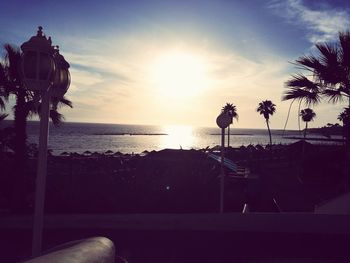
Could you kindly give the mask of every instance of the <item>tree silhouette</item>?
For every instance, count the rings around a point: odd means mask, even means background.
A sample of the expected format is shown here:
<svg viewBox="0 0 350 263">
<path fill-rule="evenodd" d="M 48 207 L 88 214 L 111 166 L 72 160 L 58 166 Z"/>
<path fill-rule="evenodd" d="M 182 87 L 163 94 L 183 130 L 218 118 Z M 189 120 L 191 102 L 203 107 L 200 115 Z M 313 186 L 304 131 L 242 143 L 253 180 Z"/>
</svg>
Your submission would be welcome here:
<svg viewBox="0 0 350 263">
<path fill-rule="evenodd" d="M 5 52 L 5 56 L 0 62 L 0 90 L 5 96 L 3 97 L 7 98 L 9 93 L 15 95 L 14 118 L 14 128 L 15 132 L 14 147 L 15 154 L 14 161 L 14 182 L 15 182 L 13 194 L 13 203 L 12 205 L 15 210 L 21 209 L 23 194 L 24 189 L 20 189 L 24 184 L 19 182 L 23 182 L 24 170 L 24 166 L 26 158 L 26 141 L 27 137 L 26 132 L 27 119 L 39 114 L 40 112 L 40 106 L 41 96 L 40 92 L 35 92 L 27 90 L 22 82 L 19 70 L 21 59 L 21 52 L 19 48 L 6 43 L 4 46 Z M 63 105 L 66 105 L 72 108 L 72 102 L 65 98 L 56 98 L 52 97 L 50 103 L 50 117 L 54 125 L 58 125 L 63 121 L 64 117 L 56 110 Z"/>
<path fill-rule="evenodd" d="M 303 100 L 307 106 L 319 103 L 322 96 L 323 97 L 333 103 L 340 102 L 347 98 L 350 107 L 350 31 L 349 31 L 339 33 L 339 38 L 337 43 L 325 43 L 315 44 L 319 55 L 305 55 L 296 60 L 295 64 L 299 70 L 300 69 L 310 73 L 311 77 L 310 79 L 304 74 L 300 73 L 292 76 L 292 78 L 286 82 L 287 91 L 283 95 L 283 100 L 299 100 L 300 104 Z"/>
<path fill-rule="evenodd" d="M 9 95 L 9 91 L 7 89 L 3 84 L 4 83 L 6 78 L 4 65 L 0 62 L 0 111 L 6 110 L 5 109 L 5 102 L 9 101 L 8 100 Z"/>
<path fill-rule="evenodd" d="M 343 123 L 343 136 L 344 138 L 345 136 L 347 145 L 350 145 L 350 107 L 348 107 L 344 109 L 344 111 L 339 114 L 338 119 L 340 121 Z"/>
<path fill-rule="evenodd" d="M 306 138 L 306 134 L 308 127 L 308 123 L 313 120 L 316 116 L 316 114 L 312 109 L 308 108 L 301 110 L 300 115 L 303 121 L 306 123 L 304 131 L 304 139 Z"/>
<path fill-rule="evenodd" d="M 233 119 L 234 117 L 237 121 L 239 117 L 237 111 L 236 106 L 231 103 L 226 103 L 226 105 L 222 108 L 222 112 L 226 113 L 231 119 L 231 124 L 233 123 Z M 228 127 L 228 148 L 230 145 L 230 124 Z"/>
<path fill-rule="evenodd" d="M 265 100 L 265 101 L 260 102 L 256 110 L 259 114 L 264 116 L 268 130 L 270 142 L 270 147 L 272 144 L 272 140 L 271 133 L 269 125 L 269 118 L 271 114 L 271 116 L 275 113 L 276 109 L 276 105 L 269 100 Z"/>
</svg>

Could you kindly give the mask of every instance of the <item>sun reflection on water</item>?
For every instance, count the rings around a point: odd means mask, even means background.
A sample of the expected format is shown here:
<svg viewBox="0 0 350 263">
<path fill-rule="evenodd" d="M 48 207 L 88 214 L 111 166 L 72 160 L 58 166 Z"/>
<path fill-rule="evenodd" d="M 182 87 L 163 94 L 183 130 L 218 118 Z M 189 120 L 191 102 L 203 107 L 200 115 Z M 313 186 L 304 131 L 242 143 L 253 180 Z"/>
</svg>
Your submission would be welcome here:
<svg viewBox="0 0 350 263">
<path fill-rule="evenodd" d="M 194 144 L 194 140 L 193 127 L 191 126 L 184 126 L 172 125 L 170 126 L 164 126 L 163 129 L 165 134 L 167 134 L 166 136 L 162 136 L 160 143 L 161 148 L 181 149 L 179 148 L 187 149 L 192 148 Z"/>
</svg>

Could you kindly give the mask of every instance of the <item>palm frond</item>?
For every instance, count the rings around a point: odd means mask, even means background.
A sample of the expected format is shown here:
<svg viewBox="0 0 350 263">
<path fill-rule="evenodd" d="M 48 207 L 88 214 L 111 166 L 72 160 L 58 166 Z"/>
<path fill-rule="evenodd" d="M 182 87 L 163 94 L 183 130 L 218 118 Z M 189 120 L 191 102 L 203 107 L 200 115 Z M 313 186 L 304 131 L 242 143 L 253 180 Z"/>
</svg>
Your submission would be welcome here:
<svg viewBox="0 0 350 263">
<path fill-rule="evenodd" d="M 53 124 L 57 127 L 61 125 L 65 119 L 63 115 L 58 112 L 57 110 L 51 109 L 50 112 L 50 119 L 51 119 Z"/>
<path fill-rule="evenodd" d="M 72 101 L 71 101 L 64 96 L 65 97 L 60 98 L 59 101 L 59 105 L 58 103 L 59 107 L 61 105 L 67 106 L 71 108 L 73 108 L 73 104 Z"/>
<path fill-rule="evenodd" d="M 282 98 L 283 101 L 290 100 L 306 101 L 306 104 L 315 104 L 319 103 L 321 98 L 320 97 L 319 93 L 315 92 L 311 92 L 303 89 L 301 88 L 295 88 L 293 87 L 291 88 L 285 92 Z"/>
<path fill-rule="evenodd" d="M 19 66 L 21 59 L 21 53 L 19 48 L 15 46 L 9 44 L 5 44 L 4 47 L 4 48 L 6 52 L 5 59 L 7 62 L 8 71 L 9 79 L 14 80 L 12 81 L 18 82 L 20 81 L 19 70 Z"/>
<path fill-rule="evenodd" d="M 346 86 L 340 85 L 342 86 L 338 86 L 340 87 L 338 88 L 340 92 L 342 92 L 346 97 L 350 97 L 350 86 Z"/>
<path fill-rule="evenodd" d="M 0 114 L 0 121 L 4 120 L 8 115 L 9 114 Z"/>
<path fill-rule="evenodd" d="M 320 86 L 316 83 L 310 80 L 305 76 L 302 74 L 294 74 L 296 75 L 292 75 L 292 79 L 289 80 L 285 83 L 287 87 L 291 87 L 304 88 L 308 90 L 317 92 L 320 91 Z"/>
<path fill-rule="evenodd" d="M 51 97 L 51 104 L 55 106 L 53 107 L 60 108 L 63 106 L 69 106 L 67 107 L 73 108 L 73 104 L 70 100 L 65 97 L 57 98 L 59 97 Z"/>
<path fill-rule="evenodd" d="M 0 87 L 4 87 L 6 82 L 5 66 L 1 63 L 1 60 L 0 63 Z"/>
<path fill-rule="evenodd" d="M 321 44 L 316 44 L 316 48 L 320 51 L 321 55 L 319 59 L 322 64 L 328 66 L 333 65 L 337 65 L 338 61 L 338 49 L 336 45 L 329 43 L 319 43 Z"/>
<path fill-rule="evenodd" d="M 6 105 L 4 99 L 0 97 L 0 110 L 5 110 L 6 109 Z"/>
<path fill-rule="evenodd" d="M 346 32 L 340 32 L 339 35 L 340 53 L 341 63 L 344 67 L 350 68 L 350 31 L 344 31 Z"/>
<path fill-rule="evenodd" d="M 341 53 L 337 45 L 330 43 L 324 43 L 320 44 L 315 45 L 320 52 L 320 60 L 323 65 L 323 69 L 317 72 L 316 71 L 316 75 L 320 81 L 322 81 L 324 84 L 329 85 L 327 84 L 335 85 L 340 82 L 344 73 L 340 63 L 339 58 Z"/>
<path fill-rule="evenodd" d="M 27 115 L 30 119 L 31 118 L 36 115 L 38 115 L 41 109 L 41 105 L 39 104 L 38 106 L 37 103 L 36 104 L 35 100 L 30 100 L 25 102 L 25 106 L 26 117 Z"/>
<path fill-rule="evenodd" d="M 313 72 L 313 73 L 318 71 L 322 70 L 323 66 L 319 60 L 314 56 L 310 55 L 310 56 L 305 55 L 296 60 L 296 65 L 301 69 Z"/>
<path fill-rule="evenodd" d="M 340 89 L 325 89 L 323 92 L 324 95 L 329 98 L 329 102 L 335 103 L 343 101 L 343 97 L 342 93 Z"/>
</svg>

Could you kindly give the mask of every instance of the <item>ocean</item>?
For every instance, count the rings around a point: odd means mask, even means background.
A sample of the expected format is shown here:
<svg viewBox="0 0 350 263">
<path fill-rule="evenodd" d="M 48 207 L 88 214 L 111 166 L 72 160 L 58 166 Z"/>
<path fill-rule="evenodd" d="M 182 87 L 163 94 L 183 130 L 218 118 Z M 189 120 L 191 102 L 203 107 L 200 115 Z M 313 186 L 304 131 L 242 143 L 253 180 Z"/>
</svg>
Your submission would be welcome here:
<svg viewBox="0 0 350 263">
<path fill-rule="evenodd" d="M 103 153 L 107 151 L 126 153 L 141 153 L 145 151 L 159 150 L 167 148 L 176 149 L 202 149 L 208 147 L 214 147 L 221 144 L 220 128 L 202 128 L 186 126 L 160 126 L 138 125 L 107 124 L 87 123 L 71 123 L 67 122 L 58 127 L 54 127 L 50 124 L 48 148 L 52 150 L 53 154 L 57 155 L 63 152 L 72 152 L 83 153 L 86 151 Z M 269 137 L 266 129 L 239 129 L 231 126 L 230 146 L 235 147 L 246 146 L 250 144 L 256 145 L 257 144 L 265 145 L 269 143 Z M 274 144 L 288 144 L 297 141 L 296 139 L 289 139 L 285 137 L 295 137 L 300 136 L 299 131 L 287 130 L 283 138 L 281 130 L 272 130 L 272 139 Z M 39 122 L 33 121 L 29 121 L 27 127 L 28 141 L 32 143 L 38 143 L 39 129 Z M 318 137 L 322 138 L 322 136 L 313 134 L 312 137 Z M 227 145 L 227 135 L 225 139 Z"/>
</svg>

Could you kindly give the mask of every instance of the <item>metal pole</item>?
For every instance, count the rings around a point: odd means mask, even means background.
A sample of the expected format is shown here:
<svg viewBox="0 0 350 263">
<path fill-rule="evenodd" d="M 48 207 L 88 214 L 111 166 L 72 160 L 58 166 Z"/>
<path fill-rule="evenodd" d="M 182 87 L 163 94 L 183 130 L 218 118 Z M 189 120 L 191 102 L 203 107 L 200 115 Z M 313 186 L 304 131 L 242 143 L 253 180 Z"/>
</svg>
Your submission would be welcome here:
<svg viewBox="0 0 350 263">
<path fill-rule="evenodd" d="M 224 211 L 224 175 L 225 177 L 224 170 L 224 156 L 225 138 L 225 130 L 223 127 L 221 130 L 221 166 L 220 191 L 220 213 L 223 213 Z"/>
<path fill-rule="evenodd" d="M 33 227 L 32 256 L 36 256 L 40 255 L 41 250 L 42 246 L 42 237 L 44 218 L 45 189 L 46 182 L 47 164 L 47 150 L 49 122 L 49 110 L 50 93 L 45 91 L 42 98 L 42 102 L 40 115 L 40 127 L 39 144 L 38 163 L 36 183 L 35 206 L 34 218 Z"/>
</svg>

